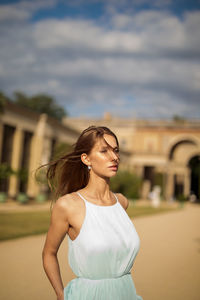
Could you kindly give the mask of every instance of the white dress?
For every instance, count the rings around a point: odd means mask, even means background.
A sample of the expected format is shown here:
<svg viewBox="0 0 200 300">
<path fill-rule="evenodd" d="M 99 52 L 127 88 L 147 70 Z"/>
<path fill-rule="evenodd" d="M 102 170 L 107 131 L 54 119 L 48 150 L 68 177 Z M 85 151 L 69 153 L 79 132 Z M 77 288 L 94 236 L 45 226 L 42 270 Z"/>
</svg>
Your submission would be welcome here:
<svg viewBox="0 0 200 300">
<path fill-rule="evenodd" d="M 79 234 L 74 241 L 68 235 L 68 254 L 69 264 L 72 270 L 77 277 L 69 282 L 64 289 L 64 300 L 142 300 L 142 297 L 136 294 L 136 289 L 131 274 L 131 270 L 132 266 L 140 247 L 140 239 L 132 222 L 123 207 L 122 207 L 115 194 L 116 202 L 114 205 L 106 206 L 102 206 L 94 204 L 86 200 L 78 191 L 77 193 L 84 201 L 86 209 L 86 215 Z"/>
</svg>

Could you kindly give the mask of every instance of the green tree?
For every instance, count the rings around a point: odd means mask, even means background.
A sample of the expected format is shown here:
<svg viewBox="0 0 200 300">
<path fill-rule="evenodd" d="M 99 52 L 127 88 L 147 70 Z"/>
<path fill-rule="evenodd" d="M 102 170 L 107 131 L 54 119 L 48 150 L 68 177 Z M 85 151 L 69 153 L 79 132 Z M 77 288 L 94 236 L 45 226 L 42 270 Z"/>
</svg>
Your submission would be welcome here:
<svg viewBox="0 0 200 300">
<path fill-rule="evenodd" d="M 186 120 L 184 117 L 177 115 L 173 115 L 172 120 L 178 123 L 184 123 Z"/>
<path fill-rule="evenodd" d="M 10 177 L 10 176 L 14 174 L 14 172 L 10 166 L 11 165 L 6 164 L 8 163 L 3 163 L 1 164 L 0 165 L 0 180 L 2 179 L 6 179 Z"/>
<path fill-rule="evenodd" d="M 57 142 L 54 149 L 52 157 L 52 160 L 55 160 L 64 155 L 65 155 L 73 150 L 73 149 L 72 145 L 71 145 L 67 143 L 61 142 Z"/>
<path fill-rule="evenodd" d="M 0 113 L 3 113 L 4 112 L 4 108 L 6 101 L 10 100 L 1 90 L 0 92 Z"/>
<path fill-rule="evenodd" d="M 114 192 L 118 192 L 121 193 L 130 199 L 135 199 L 139 198 L 142 181 L 140 177 L 139 177 L 135 174 L 131 173 L 127 171 L 117 171 L 119 172 L 115 176 L 111 178 L 110 183 L 111 190 Z"/>
<path fill-rule="evenodd" d="M 14 94 L 14 102 L 20 105 L 28 108 L 39 113 L 45 113 L 50 116 L 56 119 L 60 120 L 64 117 L 68 115 L 65 109 L 57 104 L 55 100 L 52 96 L 45 94 L 37 94 L 32 96 L 28 96 L 22 92 L 18 91 L 17 90 Z"/>
</svg>

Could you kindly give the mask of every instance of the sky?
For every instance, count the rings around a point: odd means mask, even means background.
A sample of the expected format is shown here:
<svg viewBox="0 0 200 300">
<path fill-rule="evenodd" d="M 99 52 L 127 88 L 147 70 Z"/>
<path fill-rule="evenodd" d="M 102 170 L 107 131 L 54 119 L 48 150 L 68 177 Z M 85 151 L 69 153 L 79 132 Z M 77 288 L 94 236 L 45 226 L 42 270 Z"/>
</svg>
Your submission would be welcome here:
<svg viewBox="0 0 200 300">
<path fill-rule="evenodd" d="M 143 119 L 171 119 L 175 115 L 189 119 L 200 119 L 200 0 L 100 0 L 44 0 L 0 1 L 0 90 L 10 97 L 16 91 L 21 91 L 29 95 L 43 93 L 53 96 L 59 105 L 63 106 L 71 117 L 78 117 L 101 118 L 107 110 L 115 117 Z"/>
</svg>

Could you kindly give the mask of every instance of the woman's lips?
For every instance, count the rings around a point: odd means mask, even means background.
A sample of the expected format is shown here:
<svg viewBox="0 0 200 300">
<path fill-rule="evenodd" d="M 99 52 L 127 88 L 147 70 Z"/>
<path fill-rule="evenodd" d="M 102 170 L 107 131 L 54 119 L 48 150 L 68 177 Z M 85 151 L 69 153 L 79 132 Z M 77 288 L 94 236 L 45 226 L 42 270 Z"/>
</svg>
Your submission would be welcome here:
<svg viewBox="0 0 200 300">
<path fill-rule="evenodd" d="M 117 170 L 118 168 L 118 166 L 110 166 L 109 168 L 113 170 Z"/>
</svg>

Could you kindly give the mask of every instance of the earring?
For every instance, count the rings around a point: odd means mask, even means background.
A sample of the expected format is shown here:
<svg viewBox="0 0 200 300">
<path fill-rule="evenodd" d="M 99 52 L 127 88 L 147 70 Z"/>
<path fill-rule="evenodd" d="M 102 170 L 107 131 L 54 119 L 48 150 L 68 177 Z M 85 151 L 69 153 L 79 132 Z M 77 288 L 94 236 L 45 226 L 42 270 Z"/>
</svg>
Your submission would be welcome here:
<svg viewBox="0 0 200 300">
<path fill-rule="evenodd" d="M 91 170 L 91 166 L 88 166 L 88 170 Z"/>
</svg>

